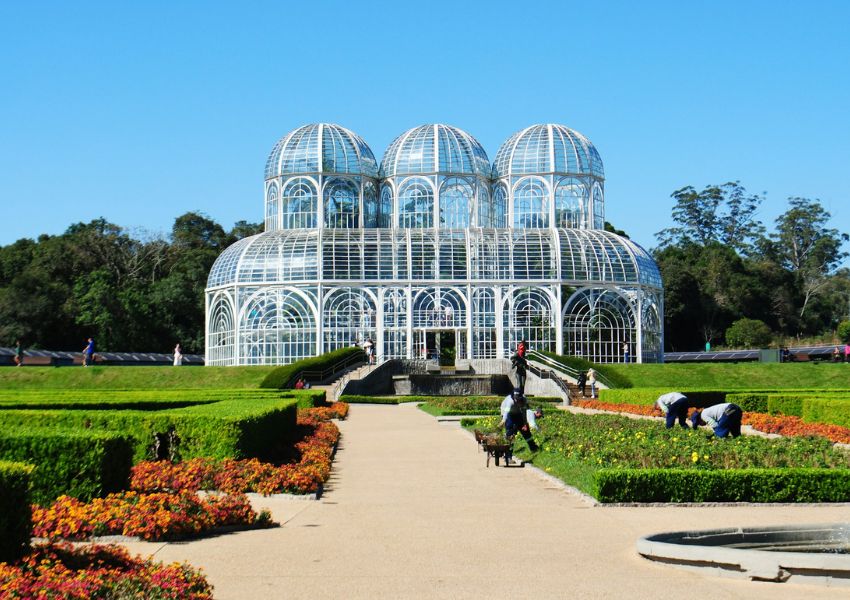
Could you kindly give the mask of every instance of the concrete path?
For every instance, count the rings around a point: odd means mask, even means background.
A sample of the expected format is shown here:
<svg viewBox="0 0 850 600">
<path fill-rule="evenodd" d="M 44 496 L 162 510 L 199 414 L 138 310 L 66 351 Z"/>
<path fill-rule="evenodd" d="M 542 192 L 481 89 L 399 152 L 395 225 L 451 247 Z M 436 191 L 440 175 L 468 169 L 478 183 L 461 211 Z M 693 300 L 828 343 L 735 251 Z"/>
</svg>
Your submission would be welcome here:
<svg viewBox="0 0 850 600">
<path fill-rule="evenodd" d="M 283 528 L 237 533 L 186 543 L 131 543 L 129 549 L 166 561 L 184 560 L 204 569 L 219 598 L 370 598 L 488 598 L 655 599 L 710 598 L 717 599 L 848 598 L 848 590 L 795 584 L 756 583 L 688 572 L 647 561 L 635 553 L 635 540 L 645 534 L 683 529 L 827 522 L 850 519 L 848 506 L 657 507 L 653 508 L 593 507 L 527 468 L 485 468 L 485 458 L 471 438 L 454 424 L 441 424 L 412 405 L 390 406 L 354 406 L 347 421 L 340 424 L 343 435 L 328 490 L 320 501 L 261 499 L 257 505 L 269 507 Z"/>
</svg>

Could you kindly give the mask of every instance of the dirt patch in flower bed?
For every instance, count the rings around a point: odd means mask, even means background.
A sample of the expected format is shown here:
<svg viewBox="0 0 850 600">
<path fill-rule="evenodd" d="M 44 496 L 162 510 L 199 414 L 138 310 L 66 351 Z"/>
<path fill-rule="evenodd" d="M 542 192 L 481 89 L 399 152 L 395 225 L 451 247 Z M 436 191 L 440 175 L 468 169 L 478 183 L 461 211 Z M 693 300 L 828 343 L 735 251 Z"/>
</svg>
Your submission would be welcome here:
<svg viewBox="0 0 850 600">
<path fill-rule="evenodd" d="M 163 600 L 205 600 L 213 598 L 212 587 L 199 571 L 184 563 L 161 564 L 150 559 L 132 558 L 125 549 L 114 546 L 91 545 L 75 548 L 65 543 L 36 544 L 25 557 L 13 563 L 0 563 L 0 598 L 59 598 L 73 600 L 87 600 L 91 598 L 155 598 Z"/>
</svg>

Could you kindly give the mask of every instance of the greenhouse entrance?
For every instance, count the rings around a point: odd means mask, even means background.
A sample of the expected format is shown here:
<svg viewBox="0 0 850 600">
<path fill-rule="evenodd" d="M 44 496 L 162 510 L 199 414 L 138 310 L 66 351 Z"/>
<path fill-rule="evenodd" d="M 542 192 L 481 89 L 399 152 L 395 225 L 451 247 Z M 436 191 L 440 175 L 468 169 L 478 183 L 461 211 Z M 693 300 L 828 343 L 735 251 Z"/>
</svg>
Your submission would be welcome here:
<svg viewBox="0 0 850 600">
<path fill-rule="evenodd" d="M 440 366 L 453 367 L 457 358 L 465 358 L 466 354 L 464 341 L 465 330 L 445 329 L 438 330 L 418 330 L 414 332 L 415 355 L 431 360 L 437 360 Z"/>
</svg>

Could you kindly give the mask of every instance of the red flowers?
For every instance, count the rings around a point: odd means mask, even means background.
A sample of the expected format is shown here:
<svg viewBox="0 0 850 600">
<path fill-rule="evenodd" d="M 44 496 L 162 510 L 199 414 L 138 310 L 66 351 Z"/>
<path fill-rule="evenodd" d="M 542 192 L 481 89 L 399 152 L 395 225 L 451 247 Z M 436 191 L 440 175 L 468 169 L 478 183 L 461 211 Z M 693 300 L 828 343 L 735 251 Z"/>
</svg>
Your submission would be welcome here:
<svg viewBox="0 0 850 600">
<path fill-rule="evenodd" d="M 765 433 L 774 433 L 786 436 L 820 436 L 836 443 L 850 444 L 850 428 L 829 424 L 812 423 L 804 422 L 800 417 L 759 413 L 745 413 L 743 423 Z M 608 411 L 644 415 L 653 415 L 653 407 L 649 405 L 621 404 L 601 402 L 592 400 L 578 400 L 573 402 L 573 405 L 580 407 Z"/>
<path fill-rule="evenodd" d="M 212 588 L 201 574 L 188 565 L 179 562 L 168 565 L 138 558 L 131 558 L 127 551 L 119 547 L 94 545 L 73 549 L 70 544 L 36 544 L 27 556 L 14 564 L 0 563 L 0 598 L 58 598 L 87 600 L 91 598 L 147 598 L 203 600 L 212 599 Z"/>
<path fill-rule="evenodd" d="M 130 491 L 109 495 L 104 498 L 97 498 L 88 503 L 63 495 L 47 508 L 33 506 L 33 536 L 53 539 L 83 540 L 95 535 L 122 535 L 138 537 L 147 540 L 172 539 L 196 535 L 227 525 L 253 526 L 266 524 L 267 518 L 259 518 L 244 495 L 209 496 L 202 499 L 192 492 L 143 494 Z"/>
<path fill-rule="evenodd" d="M 330 475 L 333 450 L 339 438 L 339 429 L 327 420 L 347 412 L 347 405 L 338 402 L 334 407 L 342 405 L 341 409 L 321 408 L 299 411 L 298 425 L 310 428 L 311 432 L 295 445 L 301 458 L 298 462 L 279 466 L 254 459 L 239 460 L 231 459 L 219 461 L 201 458 L 178 463 L 159 462 L 142 462 L 133 467 L 131 474 L 131 489 L 144 492 L 175 491 L 217 490 L 228 493 L 258 492 L 266 495 L 274 493 L 286 493 L 303 494 L 316 492 Z"/>
</svg>

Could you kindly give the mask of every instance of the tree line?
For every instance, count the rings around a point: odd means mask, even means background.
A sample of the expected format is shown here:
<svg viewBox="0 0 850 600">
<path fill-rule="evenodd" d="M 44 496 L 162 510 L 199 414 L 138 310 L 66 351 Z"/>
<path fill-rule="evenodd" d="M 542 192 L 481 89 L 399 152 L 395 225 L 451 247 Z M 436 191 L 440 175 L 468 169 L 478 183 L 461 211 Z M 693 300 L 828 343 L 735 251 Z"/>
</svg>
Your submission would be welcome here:
<svg viewBox="0 0 850 600">
<path fill-rule="evenodd" d="M 748 193 L 738 181 L 720 185 L 710 185 L 699 191 L 689 185 L 672 193 L 674 226 L 656 233 L 659 246 L 652 252 L 662 274 L 665 303 L 665 349 L 683 351 L 701 349 L 706 342 L 736 346 L 762 346 L 777 338 L 831 336 L 848 316 L 850 305 L 850 271 L 841 265 L 848 254 L 842 249 L 849 236 L 829 226 L 831 217 L 818 200 L 796 197 L 789 198 L 786 211 L 775 220 L 771 231 L 756 217 L 765 195 Z"/>
<path fill-rule="evenodd" d="M 842 249 L 849 236 L 830 227 L 830 215 L 817 200 L 790 197 L 786 211 L 776 219 L 770 232 L 756 216 L 765 196 L 749 193 L 737 181 L 697 190 L 689 185 L 672 193 L 674 226 L 656 233 L 659 244 L 652 252 L 663 276 L 666 350 L 696 350 L 706 344 L 763 345 L 775 337 L 806 337 L 833 334 L 848 317 L 850 305 L 850 270 L 841 266 L 848 253 Z M 11 345 L 19 338 L 27 348 L 82 349 L 86 337 L 95 336 L 99 350 L 169 352 L 178 341 L 188 354 L 204 350 L 204 290 L 211 265 L 223 250 L 238 239 L 261 232 L 262 225 L 240 221 L 229 231 L 205 216 L 191 211 L 177 218 L 168 237 L 135 234 L 103 219 L 73 225 L 60 235 L 21 240 L 0 248 L 0 345 Z M 626 235 L 606 222 L 606 229 Z M 850 333 L 850 324 L 839 331 Z"/>
<path fill-rule="evenodd" d="M 261 225 L 240 221 L 229 231 L 202 214 L 191 212 L 177 217 L 168 237 L 135 234 L 103 219 L 71 225 L 62 235 L 42 235 L 36 240 L 22 239 L 0 248 L 0 345 L 10 346 L 19 339 L 25 347 L 68 350 L 82 349 L 88 336 L 94 336 L 99 351 L 136 351 L 169 352 L 179 341 L 185 353 L 202 353 L 204 349 L 204 289 L 211 266 L 221 252 L 238 239 L 261 232 Z"/>
</svg>

